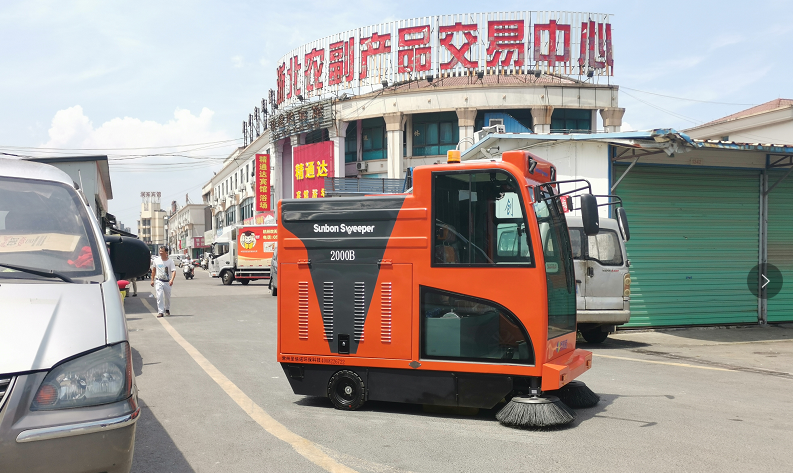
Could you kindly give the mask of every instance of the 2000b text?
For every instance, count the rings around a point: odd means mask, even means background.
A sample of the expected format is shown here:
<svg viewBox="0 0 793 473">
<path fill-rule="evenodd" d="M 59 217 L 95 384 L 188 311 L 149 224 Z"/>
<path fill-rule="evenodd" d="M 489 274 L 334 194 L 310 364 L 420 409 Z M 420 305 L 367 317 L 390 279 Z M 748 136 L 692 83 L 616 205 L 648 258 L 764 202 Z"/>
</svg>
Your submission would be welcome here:
<svg viewBox="0 0 793 473">
<path fill-rule="evenodd" d="M 331 261 L 351 261 L 355 260 L 355 250 L 330 250 Z"/>
</svg>

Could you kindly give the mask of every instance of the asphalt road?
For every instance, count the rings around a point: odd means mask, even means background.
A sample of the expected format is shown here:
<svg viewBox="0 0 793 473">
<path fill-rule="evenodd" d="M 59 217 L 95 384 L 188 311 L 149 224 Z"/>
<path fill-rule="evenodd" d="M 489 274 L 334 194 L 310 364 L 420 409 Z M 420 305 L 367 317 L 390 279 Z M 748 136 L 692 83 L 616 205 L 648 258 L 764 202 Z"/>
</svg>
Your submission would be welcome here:
<svg viewBox="0 0 793 473">
<path fill-rule="evenodd" d="M 577 410 L 578 418 L 570 428 L 547 431 L 529 431 L 504 428 L 495 419 L 496 410 L 480 410 L 477 414 L 431 410 L 417 406 L 369 401 L 359 412 L 336 411 L 328 400 L 294 395 L 276 359 L 276 298 L 270 296 L 265 282 L 226 286 L 199 269 L 193 281 L 178 276 L 173 291 L 171 318 L 157 319 L 152 312 L 157 307 L 147 282 L 139 282 L 140 296 L 125 301 L 142 415 L 138 423 L 133 472 L 294 472 L 357 471 L 361 472 L 626 471 L 789 471 L 793 412 L 793 326 L 726 330 L 692 330 L 621 334 L 598 346 L 580 344 L 595 353 L 593 368 L 580 378 L 603 399 L 595 408 Z"/>
</svg>

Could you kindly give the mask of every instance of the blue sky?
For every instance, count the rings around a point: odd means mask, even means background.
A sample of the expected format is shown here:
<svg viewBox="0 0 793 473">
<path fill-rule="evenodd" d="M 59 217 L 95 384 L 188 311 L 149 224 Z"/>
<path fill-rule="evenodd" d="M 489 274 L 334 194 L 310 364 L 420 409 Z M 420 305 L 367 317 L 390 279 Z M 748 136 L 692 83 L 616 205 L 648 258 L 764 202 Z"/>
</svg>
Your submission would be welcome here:
<svg viewBox="0 0 793 473">
<path fill-rule="evenodd" d="M 0 152 L 23 154 L 110 154 L 114 196 L 109 209 L 135 231 L 140 191 L 162 191 L 165 204 L 175 199 L 181 204 L 188 191 L 192 202 L 200 202 L 200 189 L 241 138 L 241 123 L 274 85 L 277 59 L 300 44 L 351 28 L 399 19 L 439 14 L 488 11 L 547 10 L 586 11 L 612 14 L 615 72 L 612 82 L 621 86 L 620 106 L 627 108 L 623 123 L 634 129 L 669 127 L 684 129 L 777 98 L 793 98 L 791 87 L 793 22 L 793 1 L 718 2 L 509 1 L 484 3 L 469 1 L 312 1 L 290 2 L 254 1 L 5 1 L 0 8 Z M 163 153 L 200 155 L 199 160 L 174 157 L 154 157 L 130 160 L 129 155 Z M 195 143 L 217 143 L 199 147 Z"/>
</svg>

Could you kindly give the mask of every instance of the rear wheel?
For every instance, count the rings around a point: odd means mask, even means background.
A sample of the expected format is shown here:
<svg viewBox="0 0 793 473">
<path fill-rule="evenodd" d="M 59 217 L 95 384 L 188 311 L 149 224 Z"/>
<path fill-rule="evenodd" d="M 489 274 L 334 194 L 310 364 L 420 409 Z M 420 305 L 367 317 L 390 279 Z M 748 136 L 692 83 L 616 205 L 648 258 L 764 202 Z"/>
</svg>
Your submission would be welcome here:
<svg viewBox="0 0 793 473">
<path fill-rule="evenodd" d="M 226 271 L 221 274 L 221 279 L 224 285 L 231 285 L 234 280 L 234 276 L 232 272 L 230 271 Z"/>
<path fill-rule="evenodd" d="M 354 410 L 359 408 L 365 403 L 365 393 L 363 381 L 357 373 L 349 370 L 343 370 L 334 374 L 329 381 L 327 392 L 329 397 L 335 408 L 342 410 Z"/>
<path fill-rule="evenodd" d="M 591 343 L 600 343 L 604 342 L 607 338 L 609 333 L 598 327 L 597 328 L 586 330 L 581 331 L 582 336 L 586 342 Z"/>
<path fill-rule="evenodd" d="M 248 285 L 250 282 L 250 280 L 248 279 L 241 279 L 240 282 L 242 285 Z"/>
<path fill-rule="evenodd" d="M 277 288 L 275 286 L 271 286 L 270 291 L 272 296 L 277 296 Z"/>
</svg>

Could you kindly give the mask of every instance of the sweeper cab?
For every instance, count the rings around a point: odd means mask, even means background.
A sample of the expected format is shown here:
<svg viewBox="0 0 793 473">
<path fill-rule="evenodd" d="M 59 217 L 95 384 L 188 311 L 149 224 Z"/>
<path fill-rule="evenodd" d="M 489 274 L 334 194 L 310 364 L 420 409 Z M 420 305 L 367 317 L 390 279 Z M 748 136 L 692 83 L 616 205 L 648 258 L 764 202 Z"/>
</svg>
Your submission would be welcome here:
<svg viewBox="0 0 793 473">
<path fill-rule="evenodd" d="M 569 384 L 592 366 L 592 352 L 576 348 L 576 301 L 573 259 L 559 188 L 561 182 L 581 185 L 567 194 L 578 193 L 586 234 L 598 233 L 597 203 L 588 181 L 556 181 L 556 167 L 526 151 L 508 151 L 498 160 L 459 162 L 459 152 L 450 152 L 448 164 L 416 167 L 412 174 L 413 188 L 402 194 L 348 198 L 282 200 L 279 205 L 278 359 L 295 394 L 328 397 L 338 409 L 356 409 L 369 400 L 490 409 L 507 398 L 512 400 L 497 416 L 506 425 L 531 426 L 559 425 L 574 420 L 574 412 L 550 394 L 573 400 L 574 407 L 596 403 L 598 398 L 581 383 Z"/>
</svg>

